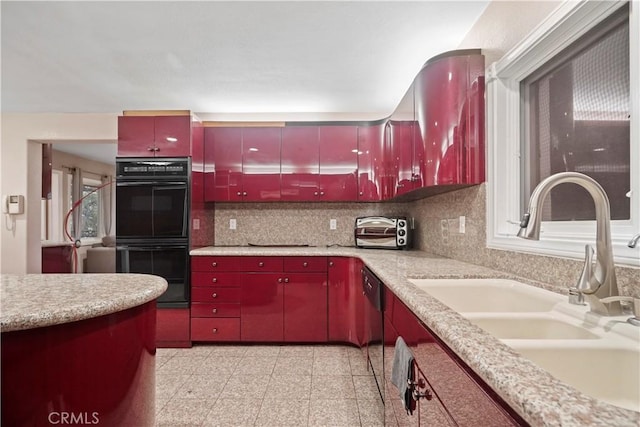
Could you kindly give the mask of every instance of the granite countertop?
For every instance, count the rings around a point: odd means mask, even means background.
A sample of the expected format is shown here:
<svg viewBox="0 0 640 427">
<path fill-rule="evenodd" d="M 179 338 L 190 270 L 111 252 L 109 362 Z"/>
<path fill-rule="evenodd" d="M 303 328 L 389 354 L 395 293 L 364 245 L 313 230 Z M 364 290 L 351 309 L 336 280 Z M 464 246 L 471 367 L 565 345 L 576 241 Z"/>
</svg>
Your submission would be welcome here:
<svg viewBox="0 0 640 427">
<path fill-rule="evenodd" d="M 2 275 L 0 283 L 0 332 L 6 332 L 30 329 L 67 323 L 92 318 L 125 310 L 153 300 L 162 294 L 167 288 L 167 282 L 162 277 L 139 274 L 29 274 L 27 275 Z"/>
<path fill-rule="evenodd" d="M 500 278 L 515 279 L 522 282 L 560 292 L 565 291 L 548 285 L 487 268 L 418 251 L 399 251 L 334 247 L 219 247 L 211 246 L 190 251 L 191 256 L 347 256 L 360 258 L 383 282 L 477 374 L 532 426 L 606 426 L 619 427 L 640 425 L 640 413 L 615 406 L 588 396 L 559 380 L 503 343 L 418 288 L 407 280 L 413 278 Z"/>
</svg>

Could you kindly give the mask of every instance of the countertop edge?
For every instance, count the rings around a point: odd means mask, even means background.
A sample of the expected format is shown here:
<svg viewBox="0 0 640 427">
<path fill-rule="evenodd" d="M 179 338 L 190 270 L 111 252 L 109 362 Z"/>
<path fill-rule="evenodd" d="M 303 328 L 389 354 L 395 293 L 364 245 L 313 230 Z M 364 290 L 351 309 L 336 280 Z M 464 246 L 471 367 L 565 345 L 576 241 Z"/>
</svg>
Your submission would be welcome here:
<svg viewBox="0 0 640 427">
<path fill-rule="evenodd" d="M 53 274 L 1 275 L 2 307 L 0 318 L 0 332 L 4 333 L 46 327 L 84 320 L 123 311 L 153 301 L 167 289 L 167 281 L 161 277 L 141 274 Z M 76 291 L 72 287 L 78 287 L 86 294 L 83 300 L 81 295 L 66 300 L 62 294 L 57 301 L 55 295 L 59 292 L 51 292 L 52 298 L 46 302 L 35 300 L 29 302 L 29 298 L 37 298 L 36 293 L 23 292 L 30 286 L 53 286 L 57 280 L 60 291 Z M 7 304 L 13 304 L 19 312 L 12 312 L 6 309 Z M 96 286 L 109 286 L 114 285 L 113 289 L 100 289 Z M 131 286 L 122 282 L 127 281 Z"/>
</svg>

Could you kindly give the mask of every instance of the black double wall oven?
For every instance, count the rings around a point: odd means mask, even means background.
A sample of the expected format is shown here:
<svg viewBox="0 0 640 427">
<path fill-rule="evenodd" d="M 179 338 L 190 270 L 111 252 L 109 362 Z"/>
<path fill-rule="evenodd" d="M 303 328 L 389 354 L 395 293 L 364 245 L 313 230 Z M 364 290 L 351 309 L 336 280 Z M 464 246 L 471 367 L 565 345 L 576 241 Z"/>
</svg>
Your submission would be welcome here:
<svg viewBox="0 0 640 427">
<path fill-rule="evenodd" d="M 190 158 L 116 158 L 116 243 L 117 249 L 116 268 L 119 273 L 140 273 L 157 275 L 166 279 L 168 283 L 168 290 L 158 298 L 158 308 L 180 308 L 189 306 L 189 214 Z"/>
</svg>

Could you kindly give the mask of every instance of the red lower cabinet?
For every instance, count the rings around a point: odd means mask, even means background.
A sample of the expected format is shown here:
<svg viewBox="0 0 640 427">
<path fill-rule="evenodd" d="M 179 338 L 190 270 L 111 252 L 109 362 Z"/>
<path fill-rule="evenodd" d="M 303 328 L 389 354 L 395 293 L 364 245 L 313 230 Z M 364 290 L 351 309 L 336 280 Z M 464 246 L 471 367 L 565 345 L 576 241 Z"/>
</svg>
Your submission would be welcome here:
<svg viewBox="0 0 640 427">
<path fill-rule="evenodd" d="M 167 309 L 159 308 L 156 313 L 156 346 L 162 348 L 170 348 L 191 347 L 190 330 L 190 313 L 188 308 Z"/>
<path fill-rule="evenodd" d="M 365 298 L 362 291 L 362 271 L 363 263 L 359 259 L 346 257 L 329 257 L 328 262 L 328 341 L 333 342 L 347 342 L 359 346 L 364 345 L 364 306 Z"/>
<path fill-rule="evenodd" d="M 191 323 L 191 337 L 193 341 L 238 341 L 240 334 L 240 318 L 215 318 L 217 317 L 207 318 L 192 318 Z"/>
<path fill-rule="evenodd" d="M 284 313 L 283 282 L 283 272 L 274 272 L 270 273 L 249 273 L 244 276 L 242 285 L 241 302 L 241 341 L 258 342 L 282 342 L 284 338 L 283 331 Z"/>
<path fill-rule="evenodd" d="M 287 273 L 285 277 L 284 290 L 284 342 L 327 342 L 327 273 L 323 273 Z"/>
</svg>

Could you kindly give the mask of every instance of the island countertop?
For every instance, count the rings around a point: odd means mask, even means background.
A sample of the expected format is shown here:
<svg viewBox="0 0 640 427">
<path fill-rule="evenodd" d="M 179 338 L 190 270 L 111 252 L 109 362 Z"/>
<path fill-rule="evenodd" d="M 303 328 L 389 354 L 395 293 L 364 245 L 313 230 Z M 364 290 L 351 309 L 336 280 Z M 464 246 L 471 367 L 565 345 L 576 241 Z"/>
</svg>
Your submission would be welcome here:
<svg viewBox="0 0 640 427">
<path fill-rule="evenodd" d="M 419 251 L 402 251 L 363 249 L 344 247 L 225 247 L 209 246 L 190 251 L 191 256 L 345 256 L 359 258 L 407 305 L 422 322 L 430 328 L 497 393 L 532 426 L 608 426 L 615 427 L 640 425 L 640 413 L 612 405 L 584 394 L 559 380 L 500 341 L 415 286 L 409 279 L 416 278 L 503 278 L 512 279 L 565 294 L 566 290 L 503 272 Z"/>
<path fill-rule="evenodd" d="M 166 280 L 157 276 L 138 274 L 28 274 L 26 275 L 2 275 L 0 283 L 0 332 L 6 332 L 23 330 L 62 324 L 102 316 L 135 307 L 153 300 L 162 294 L 167 288 Z"/>
</svg>

